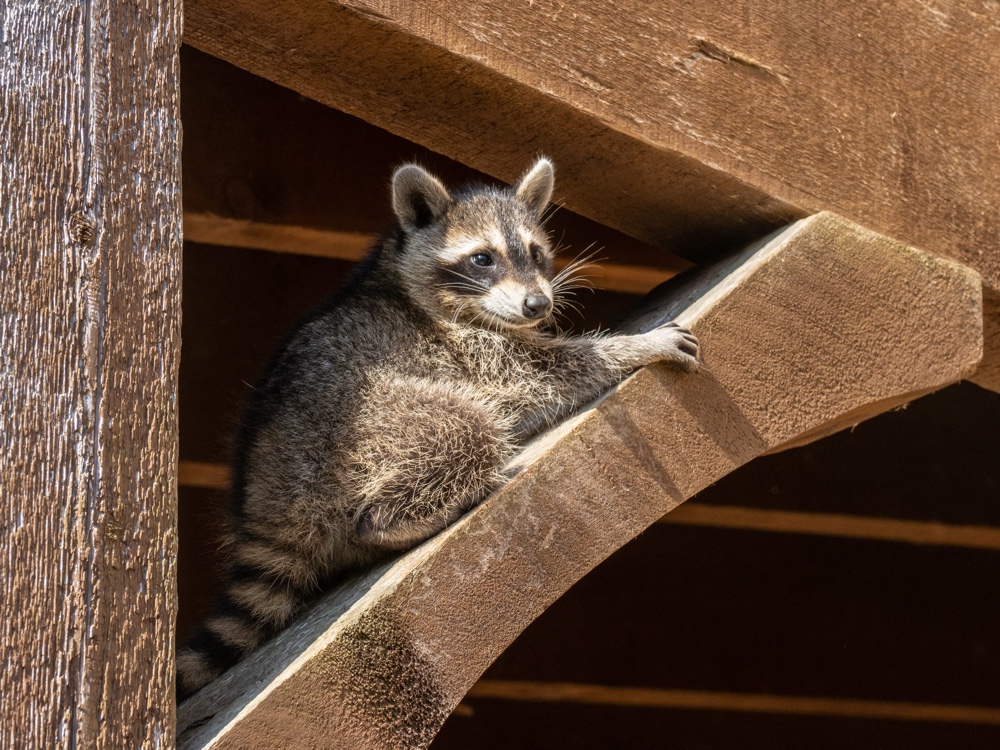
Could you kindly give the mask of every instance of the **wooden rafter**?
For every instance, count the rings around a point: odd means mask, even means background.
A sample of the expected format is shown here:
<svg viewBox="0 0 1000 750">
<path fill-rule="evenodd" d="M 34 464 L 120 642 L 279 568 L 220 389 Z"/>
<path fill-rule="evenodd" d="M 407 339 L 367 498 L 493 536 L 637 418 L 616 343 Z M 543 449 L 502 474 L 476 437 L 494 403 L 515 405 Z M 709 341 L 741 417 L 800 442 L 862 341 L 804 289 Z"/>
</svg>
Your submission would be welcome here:
<svg viewBox="0 0 1000 750">
<path fill-rule="evenodd" d="M 1000 709 L 987 706 L 972 706 L 818 697 L 793 696 L 690 690 L 642 688 L 580 684 L 483 679 L 476 683 L 466 697 L 533 702 L 561 702 L 640 707 L 675 708 L 758 713 L 940 722 L 987 725 L 1000 725 Z"/>
<path fill-rule="evenodd" d="M 373 235 L 355 232 L 345 232 L 288 225 L 280 225 L 222 217 L 210 214 L 187 212 L 184 217 L 185 238 L 195 243 L 324 257 L 358 262 L 364 256 L 375 240 Z M 636 265 L 625 265 L 601 261 L 588 268 L 588 279 L 595 287 L 634 294 L 644 294 L 677 274 L 672 270 Z M 556 270 L 563 270 L 570 260 L 561 256 L 556 258 Z"/>
<path fill-rule="evenodd" d="M 633 328 L 674 316 L 697 332 L 705 348 L 705 370 L 687 377 L 656 366 L 641 370 L 601 401 L 533 442 L 511 465 L 512 479 L 501 491 L 455 525 L 409 553 L 361 575 L 327 596 L 303 620 L 179 708 L 181 748 L 304 747 L 424 747 L 476 679 L 517 634 L 572 584 L 631 538 L 696 492 L 752 458 L 806 434 L 817 435 L 839 429 L 967 376 L 982 356 L 980 277 L 966 268 L 907 247 L 826 213 L 804 220 L 731 261 L 676 285 L 633 320 Z"/>
</svg>

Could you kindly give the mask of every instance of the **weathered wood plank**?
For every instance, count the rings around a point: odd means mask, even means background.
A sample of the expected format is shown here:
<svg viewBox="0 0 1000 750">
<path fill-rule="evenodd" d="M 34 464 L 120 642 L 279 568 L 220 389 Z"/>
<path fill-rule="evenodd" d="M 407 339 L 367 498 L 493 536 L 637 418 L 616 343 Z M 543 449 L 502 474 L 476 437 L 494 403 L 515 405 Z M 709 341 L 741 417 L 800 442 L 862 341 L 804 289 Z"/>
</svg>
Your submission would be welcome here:
<svg viewBox="0 0 1000 750">
<path fill-rule="evenodd" d="M 828 513 L 787 511 L 736 506 L 722 506 L 688 502 L 662 517 L 661 522 L 697 526 L 829 536 L 928 545 L 943 545 L 979 549 L 1000 550 L 1000 528 L 990 526 L 949 524 L 934 522 Z"/>
<path fill-rule="evenodd" d="M 520 174 L 526 152 L 545 151 L 559 167 L 559 195 L 571 209 L 651 243 L 689 256 L 742 245 L 806 213 L 752 188 L 724 172 L 662 148 L 655 141 L 634 137 L 632 127 L 601 119 L 562 96 L 562 84 L 553 89 L 542 81 L 525 81 L 491 66 L 483 45 L 448 20 L 458 9 L 417 4 L 313 3 L 303 0 L 278 0 L 270 4 L 256 0 L 190 0 L 186 3 L 187 43 L 319 101 L 349 113 L 508 182 Z M 516 15 L 497 7 L 507 19 L 519 18 L 517 30 L 532 47 L 522 63 L 534 69 L 542 46 L 533 34 L 548 25 L 534 8 L 521 8 Z M 461 53 L 425 33 L 429 27 L 446 34 L 465 51 Z"/>
<path fill-rule="evenodd" d="M 795 224 L 760 248 L 751 248 L 724 268 L 708 269 L 695 282 L 679 283 L 632 325 L 640 326 L 673 314 L 696 331 L 704 344 L 706 370 L 688 378 L 655 366 L 640 371 L 599 403 L 534 442 L 511 464 L 512 480 L 504 489 L 454 526 L 408 554 L 358 577 L 324 599 L 306 618 L 180 708 L 180 747 L 423 747 L 480 674 L 528 623 L 585 573 L 680 502 L 748 460 L 816 427 L 838 425 L 842 414 L 865 416 L 864 404 L 892 405 L 967 376 L 982 354 L 980 279 L 969 269 L 904 246 L 825 213 Z"/>
<path fill-rule="evenodd" d="M 179 341 L 181 239 L 179 81 L 180 6 L 175 0 L 73 0 L 5 4 L 0 11 L 0 272 L 0 453 L 3 457 L 0 487 L 0 577 L 5 612 L 0 627 L 0 746 L 13 748 L 170 747 L 174 738 L 173 655 L 177 431 L 176 387 Z"/>
<path fill-rule="evenodd" d="M 300 0 L 191 0 L 186 4 L 190 44 L 506 180 L 517 176 L 525 150 L 542 149 L 559 164 L 568 207 L 658 245 L 691 254 L 808 211 L 833 210 L 861 224 L 927 250 L 957 258 L 977 269 L 992 288 L 1000 288 L 1000 189 L 1000 150 L 1000 22 L 989 4 L 884 2 L 873 5 L 823 0 L 791 14 L 782 0 L 766 0 L 741 9 L 720 2 L 532 2 L 512 10 L 503 0 L 459 4 L 445 0 L 347 0 L 321 4 Z"/>
<path fill-rule="evenodd" d="M 287 225 L 272 224 L 199 213 L 184 213 L 185 238 L 195 243 L 325 257 L 353 261 L 362 259 L 376 239 L 374 235 Z M 594 287 L 634 294 L 644 294 L 676 275 L 676 269 L 612 263 L 599 260 L 587 270 L 587 279 Z M 558 255 L 555 262 L 556 271 L 563 270 L 573 259 Z"/>
<path fill-rule="evenodd" d="M 988 725 L 1000 725 L 1000 709 L 987 706 L 969 706 L 836 698 L 792 696 L 693 690 L 642 688 L 569 683 L 538 682 L 486 679 L 475 683 L 467 697 L 534 702 L 562 702 L 639 707 L 678 708 L 703 710 L 879 719 L 902 721 L 924 721 Z"/>
</svg>

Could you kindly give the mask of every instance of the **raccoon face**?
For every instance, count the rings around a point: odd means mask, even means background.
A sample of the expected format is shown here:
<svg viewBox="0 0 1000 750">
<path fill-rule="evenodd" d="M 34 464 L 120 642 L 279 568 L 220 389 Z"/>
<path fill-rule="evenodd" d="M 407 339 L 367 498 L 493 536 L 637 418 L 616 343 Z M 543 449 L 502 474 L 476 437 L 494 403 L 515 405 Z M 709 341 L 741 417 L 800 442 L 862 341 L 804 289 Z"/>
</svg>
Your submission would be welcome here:
<svg viewBox="0 0 1000 750">
<path fill-rule="evenodd" d="M 511 189 L 478 188 L 452 196 L 438 179 L 413 164 L 399 168 L 393 178 L 393 207 L 406 237 L 400 261 L 404 284 L 416 302 L 437 317 L 493 329 L 514 329 L 534 327 L 551 316 L 554 303 L 553 280 L 553 253 L 539 220 L 552 195 L 554 176 L 552 162 L 542 157 Z"/>
</svg>

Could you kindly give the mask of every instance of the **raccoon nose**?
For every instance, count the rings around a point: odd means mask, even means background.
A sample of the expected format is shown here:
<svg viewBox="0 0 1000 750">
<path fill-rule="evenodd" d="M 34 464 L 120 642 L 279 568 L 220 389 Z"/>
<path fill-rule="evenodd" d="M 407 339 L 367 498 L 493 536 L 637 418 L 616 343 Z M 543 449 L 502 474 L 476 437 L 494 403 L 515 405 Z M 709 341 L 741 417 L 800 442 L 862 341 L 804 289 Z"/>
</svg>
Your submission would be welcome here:
<svg viewBox="0 0 1000 750">
<path fill-rule="evenodd" d="M 524 300 L 522 306 L 523 315 L 527 318 L 534 318 L 542 316 L 548 313 L 552 305 L 551 299 L 544 295 L 529 295 Z"/>
</svg>

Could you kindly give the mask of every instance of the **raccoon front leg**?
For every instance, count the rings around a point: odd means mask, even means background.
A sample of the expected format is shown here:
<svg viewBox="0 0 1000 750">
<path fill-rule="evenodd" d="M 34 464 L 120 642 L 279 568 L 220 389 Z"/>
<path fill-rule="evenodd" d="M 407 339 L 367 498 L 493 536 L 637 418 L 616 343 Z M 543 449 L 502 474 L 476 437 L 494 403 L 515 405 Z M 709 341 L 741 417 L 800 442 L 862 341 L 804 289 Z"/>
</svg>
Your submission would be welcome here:
<svg viewBox="0 0 1000 750">
<path fill-rule="evenodd" d="M 671 321 L 663 326 L 642 334 L 620 335 L 596 339 L 596 352 L 607 361 L 611 370 L 618 369 L 620 374 L 629 372 L 637 367 L 657 362 L 666 362 L 672 364 L 689 373 L 698 370 L 699 344 L 697 338 L 688 330 Z"/>
<path fill-rule="evenodd" d="M 521 442 L 566 416 L 580 406 L 593 400 L 638 367 L 657 362 L 667 362 L 687 372 L 698 370 L 699 345 L 697 339 L 689 330 L 672 322 L 646 333 L 608 336 L 585 336 L 554 339 L 549 343 L 548 376 L 543 379 L 545 390 L 533 392 L 534 400 L 523 409 L 515 433 Z"/>
<path fill-rule="evenodd" d="M 503 481 L 502 468 L 513 452 L 509 420 L 492 404 L 465 388 L 421 378 L 403 378 L 379 387 L 377 396 L 362 409 L 361 422 L 372 428 L 358 443 L 351 457 L 350 468 L 358 499 L 354 531 L 363 542 L 388 549 L 405 549 L 433 535 L 457 519 L 465 510 L 481 501 Z"/>
</svg>

